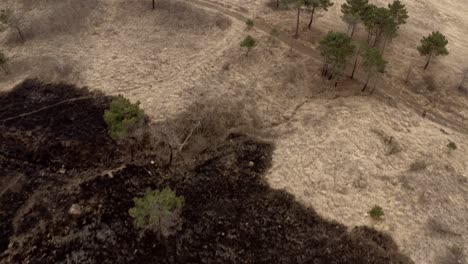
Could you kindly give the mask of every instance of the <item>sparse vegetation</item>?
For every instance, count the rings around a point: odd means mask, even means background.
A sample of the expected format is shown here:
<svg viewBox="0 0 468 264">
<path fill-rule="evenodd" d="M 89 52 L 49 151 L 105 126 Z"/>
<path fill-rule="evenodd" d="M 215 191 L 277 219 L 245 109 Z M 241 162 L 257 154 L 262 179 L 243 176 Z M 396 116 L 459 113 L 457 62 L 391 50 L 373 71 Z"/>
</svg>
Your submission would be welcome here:
<svg viewBox="0 0 468 264">
<path fill-rule="evenodd" d="M 240 45 L 242 47 L 247 49 L 246 55 L 247 57 L 251 49 L 253 49 L 257 44 L 256 40 L 250 35 L 247 35 L 242 41 Z"/>
<path fill-rule="evenodd" d="M 116 140 L 123 139 L 128 136 L 129 132 L 141 126 L 144 122 L 144 115 L 143 111 L 139 108 L 139 102 L 132 104 L 128 99 L 120 95 L 113 99 L 108 110 L 105 111 L 104 115 L 104 119 L 108 127 L 108 132 L 112 139 Z"/>
<path fill-rule="evenodd" d="M 374 219 L 375 220 L 381 220 L 384 215 L 383 209 L 380 206 L 376 205 L 368 212 L 370 216 L 370 217 Z"/>
<path fill-rule="evenodd" d="M 449 53 L 446 47 L 448 43 L 448 41 L 444 35 L 438 31 L 432 32 L 429 36 L 423 37 L 421 41 L 421 45 L 417 47 L 417 49 L 421 56 L 426 56 L 426 63 L 423 69 L 427 69 L 431 61 L 434 56 L 444 56 L 449 54 Z"/>
<path fill-rule="evenodd" d="M 144 231 L 150 230 L 156 232 L 160 232 L 165 237 L 166 237 L 174 233 L 181 224 L 180 213 L 185 204 L 185 200 L 183 196 L 177 196 L 176 193 L 169 188 L 165 188 L 162 190 L 155 190 L 147 189 L 144 196 L 140 198 L 136 197 L 133 200 L 136 206 L 130 209 L 129 208 L 129 213 L 132 218 L 134 218 L 135 226 Z"/>
<path fill-rule="evenodd" d="M 270 32 L 270 34 L 269 39 L 272 44 L 273 44 L 277 43 L 277 39 L 279 36 L 279 32 L 277 28 L 273 28 Z"/>
</svg>

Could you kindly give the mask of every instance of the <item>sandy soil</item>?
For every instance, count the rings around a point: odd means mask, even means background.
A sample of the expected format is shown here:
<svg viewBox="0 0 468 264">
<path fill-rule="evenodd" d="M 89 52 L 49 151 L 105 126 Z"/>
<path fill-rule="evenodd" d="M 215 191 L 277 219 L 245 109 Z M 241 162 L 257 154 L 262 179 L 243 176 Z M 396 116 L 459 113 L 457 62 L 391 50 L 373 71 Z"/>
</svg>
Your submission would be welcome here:
<svg viewBox="0 0 468 264">
<path fill-rule="evenodd" d="M 360 96 L 359 83 L 343 82 L 337 90 L 319 78 L 317 59 L 294 50 L 258 29 L 247 32 L 244 22 L 235 17 L 219 15 L 219 10 L 192 6 L 189 13 L 164 6 L 155 11 L 148 10 L 144 3 L 135 4 L 122 0 L 102 0 L 87 16 L 83 26 L 72 32 L 65 30 L 49 35 L 35 36 L 20 46 L 7 41 L 11 36 L 3 35 L 2 49 L 12 58 L 9 64 L 13 74 L 0 76 L 0 90 L 7 90 L 26 77 L 39 76 L 44 79 L 73 82 L 114 94 L 121 93 L 133 100 L 140 100 L 146 112 L 156 120 L 177 114 L 195 101 L 208 98 L 229 99 L 242 102 L 247 108 L 256 109 L 265 129 L 273 131 L 276 148 L 273 158 L 273 168 L 266 176 L 272 187 L 286 189 L 305 205 L 313 207 L 322 215 L 350 226 L 366 224 L 391 234 L 403 251 L 417 263 L 448 263 L 447 259 L 460 257 L 456 248 L 468 255 L 468 166 L 466 162 L 468 135 L 454 129 L 421 117 L 421 112 L 427 108 L 445 118 L 452 120 L 462 128 L 467 128 L 468 102 L 455 88 L 468 56 L 468 45 L 463 41 L 467 33 L 468 18 L 464 13 L 464 0 L 427 1 L 405 0 L 411 17 L 385 53 L 390 62 L 388 70 L 378 87 L 391 95 L 391 100 L 382 96 Z M 211 0 L 218 6 L 276 27 L 290 35 L 293 29 L 294 10 L 274 11 L 266 6 L 266 1 L 240 0 Z M 414 48 L 422 37 L 432 30 L 441 30 L 450 40 L 450 55 L 436 60 L 425 74 L 419 69 L 423 62 Z M 336 1 L 335 6 L 317 19 L 311 32 L 303 29 L 300 42 L 313 52 L 319 39 L 327 30 L 346 29 L 340 18 L 339 9 L 342 1 Z M 248 33 L 259 40 L 259 45 L 247 58 L 238 43 Z M 375 204 L 382 206 L 386 214 L 384 221 L 376 222 L 370 220 L 366 212 Z M 407 70 L 413 64 L 414 80 L 408 85 L 403 84 L 401 75 Z M 409 98 L 420 111 L 399 102 L 399 98 Z M 458 150 L 449 152 L 446 146 L 450 139 L 457 144 Z M 433 92 L 427 92 L 428 75 L 437 89 Z M 409 169 L 416 160 L 427 164 L 418 169 Z M 303 26 L 309 17 L 303 16 Z"/>
</svg>

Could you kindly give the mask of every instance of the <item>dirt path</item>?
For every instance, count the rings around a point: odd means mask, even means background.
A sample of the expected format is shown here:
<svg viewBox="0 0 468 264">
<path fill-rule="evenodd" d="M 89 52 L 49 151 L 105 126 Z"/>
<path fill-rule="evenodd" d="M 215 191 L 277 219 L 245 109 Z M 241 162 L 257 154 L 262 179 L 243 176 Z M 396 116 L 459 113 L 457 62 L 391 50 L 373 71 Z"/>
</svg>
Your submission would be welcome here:
<svg viewBox="0 0 468 264">
<path fill-rule="evenodd" d="M 468 135 L 468 129 L 464 126 L 463 122 L 444 117 L 437 109 L 431 110 L 423 107 L 410 98 L 413 96 L 405 90 L 404 96 L 398 95 L 402 93 L 391 87 L 386 87 L 386 89 L 379 89 L 375 91 L 375 95 L 379 96 L 382 98 L 389 98 L 393 99 L 398 98 L 397 102 L 401 103 L 418 113 L 422 115 L 424 113 L 425 117 L 433 122 L 452 129 L 460 133 Z M 311 48 L 297 41 L 292 37 L 285 33 L 280 31 L 277 36 L 277 39 L 290 47 L 300 53 L 307 56 L 312 59 L 317 63 L 321 62 L 318 52 Z M 245 21 L 248 19 L 253 19 L 237 11 L 232 10 L 217 3 L 207 0 L 192 0 L 191 3 L 214 10 L 239 20 Z M 255 27 L 269 35 L 273 29 L 273 27 L 261 20 L 261 18 L 257 18 L 255 21 Z M 355 81 L 361 83 L 358 79 Z M 300 105 L 304 105 L 303 101 Z"/>
</svg>

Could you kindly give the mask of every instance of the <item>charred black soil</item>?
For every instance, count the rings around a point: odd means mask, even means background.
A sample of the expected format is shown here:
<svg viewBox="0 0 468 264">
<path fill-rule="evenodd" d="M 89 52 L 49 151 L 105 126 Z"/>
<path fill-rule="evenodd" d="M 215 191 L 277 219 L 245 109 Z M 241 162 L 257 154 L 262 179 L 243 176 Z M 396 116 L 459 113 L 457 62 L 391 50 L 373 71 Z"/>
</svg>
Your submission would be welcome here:
<svg viewBox="0 0 468 264">
<path fill-rule="evenodd" d="M 110 99 L 104 95 L 65 84 L 44 84 L 35 80 L 27 80 L 9 93 L 0 94 L 0 223 L 0 263 L 360 263 L 413 263 L 401 254 L 391 238 L 368 227 L 359 227 L 350 231 L 343 225 L 323 219 L 313 209 L 304 207 L 286 192 L 272 189 L 264 182 L 263 175 L 270 167 L 273 144 L 242 135 L 233 133 L 220 143 L 206 150 L 190 165 L 174 164 L 172 169 L 160 168 L 143 155 L 137 155 L 138 159 L 130 162 L 123 150 L 108 137 L 103 115 Z M 182 215 L 184 224 L 177 234 L 165 239 L 151 233 L 141 234 L 134 226 L 128 211 L 133 205 L 132 197 L 143 195 L 146 188 L 162 188 L 168 186 L 185 197 L 186 203 Z M 107 172 L 123 165 L 122 169 Z M 70 214 L 72 204 L 76 210 Z"/>
</svg>

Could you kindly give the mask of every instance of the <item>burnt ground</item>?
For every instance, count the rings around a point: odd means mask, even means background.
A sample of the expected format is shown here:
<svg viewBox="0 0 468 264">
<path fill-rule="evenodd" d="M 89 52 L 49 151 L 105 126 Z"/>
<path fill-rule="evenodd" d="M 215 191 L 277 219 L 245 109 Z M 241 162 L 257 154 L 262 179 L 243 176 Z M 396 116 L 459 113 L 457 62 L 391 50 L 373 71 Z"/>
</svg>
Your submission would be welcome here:
<svg viewBox="0 0 468 264">
<path fill-rule="evenodd" d="M 220 143 L 206 150 L 190 165 L 175 164 L 171 170 L 154 165 L 143 154 L 131 163 L 125 151 L 108 137 L 102 116 L 111 99 L 101 94 L 65 84 L 45 84 L 35 80 L 27 80 L 10 92 L 0 94 L 0 224 L 0 263 L 360 263 L 413 263 L 400 253 L 391 237 L 367 227 L 359 227 L 349 230 L 346 226 L 323 219 L 311 208 L 305 208 L 286 192 L 272 189 L 264 182 L 263 175 L 270 167 L 273 145 L 248 136 L 233 133 Z M 132 197 L 143 195 L 145 188 L 160 188 L 169 186 L 187 201 L 182 213 L 183 225 L 179 233 L 162 240 L 157 234 L 149 233 L 142 234 L 135 228 L 127 210 L 133 206 Z M 75 204 L 81 208 L 77 214 L 69 214 L 69 208 Z M 120 165 L 121 169 L 109 173 Z"/>
</svg>

